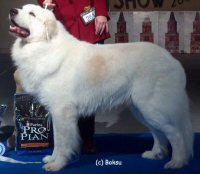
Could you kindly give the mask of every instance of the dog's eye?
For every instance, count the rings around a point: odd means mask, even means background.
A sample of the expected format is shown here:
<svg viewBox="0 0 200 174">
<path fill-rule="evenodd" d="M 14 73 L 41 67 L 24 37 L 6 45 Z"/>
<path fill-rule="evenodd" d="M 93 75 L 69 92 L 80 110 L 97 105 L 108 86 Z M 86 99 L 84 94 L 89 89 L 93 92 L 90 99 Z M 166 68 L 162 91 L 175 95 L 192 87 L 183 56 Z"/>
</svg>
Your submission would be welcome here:
<svg viewBox="0 0 200 174">
<path fill-rule="evenodd" d="M 29 12 L 30 15 L 36 17 L 34 13 L 33 12 Z"/>
</svg>

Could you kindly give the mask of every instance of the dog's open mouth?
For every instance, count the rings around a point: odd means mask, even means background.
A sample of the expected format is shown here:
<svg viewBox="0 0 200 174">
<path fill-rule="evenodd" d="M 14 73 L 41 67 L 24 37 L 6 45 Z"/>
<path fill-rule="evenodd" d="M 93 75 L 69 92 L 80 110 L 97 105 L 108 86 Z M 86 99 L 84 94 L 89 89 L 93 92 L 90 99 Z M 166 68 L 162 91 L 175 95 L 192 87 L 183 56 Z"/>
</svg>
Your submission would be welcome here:
<svg viewBox="0 0 200 174">
<path fill-rule="evenodd" d="M 29 36 L 30 35 L 30 31 L 26 28 L 20 26 L 12 19 L 11 18 L 11 23 L 9 31 L 12 33 L 14 33 L 21 37 L 25 37 L 24 38 Z"/>
</svg>

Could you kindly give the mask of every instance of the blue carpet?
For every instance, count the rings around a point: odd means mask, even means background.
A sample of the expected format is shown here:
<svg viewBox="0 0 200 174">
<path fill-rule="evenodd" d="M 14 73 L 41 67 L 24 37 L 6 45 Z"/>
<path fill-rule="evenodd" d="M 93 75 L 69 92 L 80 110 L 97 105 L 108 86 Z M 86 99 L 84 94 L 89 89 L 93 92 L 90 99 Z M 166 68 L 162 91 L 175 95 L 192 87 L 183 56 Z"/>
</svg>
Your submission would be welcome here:
<svg viewBox="0 0 200 174">
<path fill-rule="evenodd" d="M 93 155 L 82 154 L 79 160 L 73 163 L 57 173 L 60 174 L 85 174 L 83 173 L 92 174 L 143 174 L 200 174 L 200 133 L 195 134 L 195 144 L 194 159 L 185 167 L 181 169 L 171 170 L 167 170 L 163 169 L 164 164 L 171 158 L 169 157 L 163 160 L 153 160 L 143 159 L 140 154 L 146 150 L 151 149 L 153 142 L 152 136 L 149 134 L 136 134 L 132 135 L 122 134 L 116 134 L 96 135 L 95 137 L 98 153 Z M 42 169 L 43 164 L 15 164 L 0 162 L 0 174 L 37 174 L 50 173 L 46 172 Z M 41 155 L 17 156 L 14 151 L 7 152 L 7 155 L 13 158 L 24 161 L 40 161 L 45 156 Z M 112 162 L 111 160 L 118 161 L 120 165 L 110 165 L 106 164 L 107 161 Z M 98 166 L 96 165 L 96 161 L 100 165 Z"/>
</svg>

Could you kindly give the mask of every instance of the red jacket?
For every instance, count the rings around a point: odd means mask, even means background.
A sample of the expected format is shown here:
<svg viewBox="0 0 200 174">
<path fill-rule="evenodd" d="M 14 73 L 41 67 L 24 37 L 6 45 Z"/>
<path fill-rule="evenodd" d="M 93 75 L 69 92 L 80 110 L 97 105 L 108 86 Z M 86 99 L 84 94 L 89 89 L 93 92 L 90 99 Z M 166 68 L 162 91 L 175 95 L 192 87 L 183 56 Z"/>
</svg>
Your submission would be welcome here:
<svg viewBox="0 0 200 174">
<path fill-rule="evenodd" d="M 95 43 L 99 41 L 104 40 L 110 37 L 110 34 L 105 31 L 103 33 L 101 36 L 95 34 L 95 26 L 94 21 L 87 25 L 85 24 L 80 16 L 81 13 L 84 12 L 84 8 L 89 6 L 93 7 L 94 6 L 96 10 L 96 16 L 105 16 L 109 19 L 108 15 L 107 8 L 106 0 L 52 0 L 54 1 L 52 2 L 56 4 L 55 10 L 54 8 L 54 13 L 58 20 L 62 22 L 66 28 L 72 35 L 81 40 L 86 41 L 91 43 Z M 42 7 L 42 4 L 44 0 L 38 0 L 38 2 Z"/>
</svg>

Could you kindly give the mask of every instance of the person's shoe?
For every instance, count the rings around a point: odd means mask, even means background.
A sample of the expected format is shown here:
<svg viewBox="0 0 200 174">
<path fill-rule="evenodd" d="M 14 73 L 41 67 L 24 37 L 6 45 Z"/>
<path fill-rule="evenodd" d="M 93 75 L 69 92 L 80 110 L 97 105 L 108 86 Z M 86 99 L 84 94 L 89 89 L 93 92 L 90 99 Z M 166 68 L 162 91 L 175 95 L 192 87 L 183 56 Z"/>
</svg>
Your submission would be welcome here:
<svg viewBox="0 0 200 174">
<path fill-rule="evenodd" d="M 95 154 L 96 152 L 96 148 L 95 144 L 93 140 L 84 140 L 83 143 L 83 152 L 87 153 L 88 154 Z"/>
</svg>

